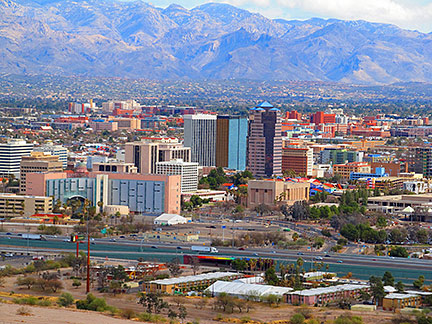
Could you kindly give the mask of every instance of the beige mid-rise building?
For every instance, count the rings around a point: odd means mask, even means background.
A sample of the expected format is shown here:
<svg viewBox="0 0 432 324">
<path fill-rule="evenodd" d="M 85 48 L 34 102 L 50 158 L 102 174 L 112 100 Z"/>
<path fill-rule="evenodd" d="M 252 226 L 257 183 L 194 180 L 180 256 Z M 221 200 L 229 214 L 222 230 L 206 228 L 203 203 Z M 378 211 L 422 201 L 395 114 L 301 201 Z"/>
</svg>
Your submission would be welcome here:
<svg viewBox="0 0 432 324">
<path fill-rule="evenodd" d="M 30 156 L 23 156 L 21 160 L 20 167 L 20 193 L 24 194 L 26 192 L 27 176 L 28 173 L 60 172 L 63 170 L 63 163 L 59 160 L 59 156 L 53 155 L 47 153 L 41 152 L 32 152 Z"/>
<path fill-rule="evenodd" d="M 21 216 L 28 217 L 38 213 L 44 214 L 51 213 L 53 205 L 51 197 L 43 196 L 27 196 L 12 194 L 2 193 L 0 196 L 0 218 L 9 217 L 16 217 Z"/>
<path fill-rule="evenodd" d="M 93 163 L 92 168 L 93 171 L 109 172 L 118 173 L 137 173 L 137 167 L 132 163 L 127 163 L 120 161 L 110 161 L 106 162 L 97 162 Z"/>
<path fill-rule="evenodd" d="M 248 207 L 253 207 L 262 204 L 271 205 L 277 202 L 285 203 L 291 205 L 298 201 L 309 201 L 310 183 L 306 182 L 302 182 L 298 183 L 289 181 L 269 180 L 250 180 L 248 183 Z"/>
<path fill-rule="evenodd" d="M 138 173 L 145 174 L 155 174 L 157 170 L 156 165 L 159 162 L 170 161 L 176 159 L 181 159 L 185 162 L 191 162 L 191 147 L 184 147 L 183 144 L 179 143 L 177 139 L 167 138 L 147 138 L 142 141 L 138 142 L 125 143 L 125 163 L 133 163 L 137 168 Z"/>
</svg>

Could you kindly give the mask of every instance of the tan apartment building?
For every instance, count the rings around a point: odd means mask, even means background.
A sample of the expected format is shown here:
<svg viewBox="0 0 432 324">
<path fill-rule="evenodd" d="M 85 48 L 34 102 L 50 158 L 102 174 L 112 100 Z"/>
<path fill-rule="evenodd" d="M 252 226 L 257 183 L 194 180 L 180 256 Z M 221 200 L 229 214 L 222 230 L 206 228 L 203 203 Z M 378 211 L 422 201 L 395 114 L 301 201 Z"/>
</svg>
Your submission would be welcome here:
<svg viewBox="0 0 432 324">
<path fill-rule="evenodd" d="M 92 170 L 95 171 L 105 172 L 122 173 L 137 173 L 137 167 L 132 163 L 127 163 L 120 161 L 111 161 L 107 162 L 94 162 L 92 166 Z"/>
<path fill-rule="evenodd" d="M 25 195 L 26 191 L 27 179 L 27 174 L 30 173 L 59 172 L 63 171 L 63 162 L 59 161 L 59 156 L 53 155 L 48 154 L 43 152 L 32 152 L 30 156 L 23 156 L 21 160 L 20 167 L 20 193 Z"/>
<path fill-rule="evenodd" d="M 267 180 L 252 180 L 248 182 L 248 207 L 253 207 L 262 204 L 271 205 L 279 201 L 291 205 L 296 201 L 309 201 L 310 183 L 306 182 L 302 182 L 298 183 L 289 181 Z"/>
<path fill-rule="evenodd" d="M 147 138 L 142 141 L 126 143 L 125 148 L 125 163 L 133 163 L 137 168 L 138 173 L 145 174 L 155 174 L 157 170 L 156 163 L 161 162 L 170 161 L 176 159 L 181 159 L 185 162 L 191 162 L 191 147 L 184 147 L 183 144 L 179 143 L 177 139 L 167 138 Z"/>
<path fill-rule="evenodd" d="M 406 307 L 416 308 L 420 306 L 421 304 L 421 296 L 413 294 L 393 293 L 389 294 L 383 298 L 383 310 L 394 311 L 398 311 Z"/>
<path fill-rule="evenodd" d="M 141 120 L 137 118 L 115 118 L 111 117 L 107 120 L 110 122 L 114 122 L 118 124 L 117 125 L 118 130 L 133 130 L 140 129 L 141 127 Z"/>
<path fill-rule="evenodd" d="M 39 213 L 48 214 L 52 212 L 52 208 L 53 206 L 51 197 L 43 196 L 25 196 L 13 194 L 2 193 L 0 196 L 0 218 L 8 217 L 6 218 L 22 216 L 28 217 L 34 214 Z"/>
<path fill-rule="evenodd" d="M 352 172 L 357 173 L 371 173 L 371 168 L 370 164 L 363 162 L 351 162 L 349 163 L 341 164 L 337 164 L 333 165 L 333 173 L 334 175 L 338 174 L 342 177 L 341 178 L 345 180 L 349 180 L 350 179 L 350 175 Z"/>
</svg>

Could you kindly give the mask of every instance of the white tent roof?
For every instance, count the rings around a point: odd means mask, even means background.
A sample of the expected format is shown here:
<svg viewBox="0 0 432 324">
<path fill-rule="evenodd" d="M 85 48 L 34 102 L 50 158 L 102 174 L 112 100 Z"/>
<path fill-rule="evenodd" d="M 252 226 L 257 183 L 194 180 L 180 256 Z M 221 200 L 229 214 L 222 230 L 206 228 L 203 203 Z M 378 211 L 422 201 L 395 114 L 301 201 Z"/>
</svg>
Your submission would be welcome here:
<svg viewBox="0 0 432 324">
<path fill-rule="evenodd" d="M 414 209 L 410 206 L 408 206 L 401 211 L 405 213 L 410 213 L 414 212 Z"/>
<path fill-rule="evenodd" d="M 183 217 L 177 214 L 169 214 L 165 213 L 155 218 L 155 221 L 169 221 L 173 219 L 184 219 L 186 222 L 186 218 Z"/>
<path fill-rule="evenodd" d="M 268 285 L 252 284 L 237 282 L 217 281 L 205 290 L 213 294 L 218 295 L 222 293 L 226 293 L 230 295 L 237 296 L 249 296 L 247 295 L 263 296 L 272 294 L 274 295 L 281 296 L 286 293 L 294 289 L 287 287 L 280 287 Z"/>
</svg>

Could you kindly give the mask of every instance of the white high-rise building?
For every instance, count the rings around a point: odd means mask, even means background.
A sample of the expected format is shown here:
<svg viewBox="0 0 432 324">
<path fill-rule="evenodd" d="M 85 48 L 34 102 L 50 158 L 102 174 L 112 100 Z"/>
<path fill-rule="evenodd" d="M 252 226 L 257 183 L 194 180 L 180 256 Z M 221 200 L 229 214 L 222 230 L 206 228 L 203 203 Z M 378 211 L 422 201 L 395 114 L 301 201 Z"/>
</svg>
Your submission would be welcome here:
<svg viewBox="0 0 432 324">
<path fill-rule="evenodd" d="M 58 156 L 59 157 L 59 161 L 63 163 L 63 167 L 65 170 L 67 166 L 67 162 L 68 150 L 64 147 L 60 145 L 54 145 L 54 144 L 50 142 L 39 147 L 35 147 L 34 150 L 36 152 L 40 152 L 49 153 L 52 155 Z"/>
<path fill-rule="evenodd" d="M 198 114 L 196 115 L 184 115 L 184 146 L 191 148 L 191 159 L 193 162 L 197 162 L 202 166 L 216 166 L 216 138 L 217 116 L 213 115 Z"/>
<path fill-rule="evenodd" d="M 181 193 L 192 192 L 196 192 L 198 188 L 198 162 L 185 162 L 181 159 L 174 160 L 161 162 L 156 163 L 156 174 L 177 175 L 181 176 Z"/>
<path fill-rule="evenodd" d="M 24 140 L 18 139 L 11 139 L 6 143 L 0 143 L 0 175 L 5 176 L 14 175 L 18 179 L 20 175 L 20 166 L 21 160 L 23 156 L 29 156 L 33 149 L 33 143 L 28 143 Z"/>
</svg>

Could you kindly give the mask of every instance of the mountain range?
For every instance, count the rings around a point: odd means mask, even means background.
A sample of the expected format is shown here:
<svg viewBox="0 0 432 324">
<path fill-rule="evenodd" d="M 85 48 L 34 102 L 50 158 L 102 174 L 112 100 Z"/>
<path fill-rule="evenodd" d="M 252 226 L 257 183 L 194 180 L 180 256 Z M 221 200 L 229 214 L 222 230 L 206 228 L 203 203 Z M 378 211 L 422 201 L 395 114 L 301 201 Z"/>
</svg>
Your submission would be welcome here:
<svg viewBox="0 0 432 324">
<path fill-rule="evenodd" d="M 103 77 L 119 77 L 153 79 L 187 79 L 191 80 L 216 79 L 289 80 L 322 81 L 368 84 L 385 84 L 399 82 L 432 82 L 432 35 L 403 29 L 393 25 L 356 21 L 313 19 L 302 21 L 295 20 L 271 19 L 227 4 L 209 3 L 190 9 L 174 4 L 166 8 L 159 8 L 141 1 L 95 0 L 0 0 L 0 73 L 27 74 L 79 75 Z"/>
</svg>

